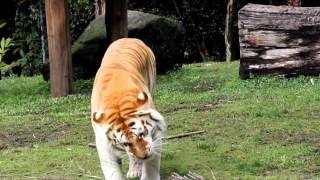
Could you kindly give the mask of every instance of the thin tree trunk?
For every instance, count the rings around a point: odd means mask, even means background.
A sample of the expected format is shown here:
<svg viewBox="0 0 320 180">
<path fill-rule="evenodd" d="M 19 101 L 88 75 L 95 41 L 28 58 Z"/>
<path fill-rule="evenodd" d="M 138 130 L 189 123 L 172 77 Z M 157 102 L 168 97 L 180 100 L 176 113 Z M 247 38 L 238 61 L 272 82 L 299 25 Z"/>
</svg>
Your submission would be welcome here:
<svg viewBox="0 0 320 180">
<path fill-rule="evenodd" d="M 95 0 L 95 17 L 97 18 L 98 16 L 105 15 L 106 4 L 105 0 Z"/>
<path fill-rule="evenodd" d="M 69 26 L 69 15 L 68 4 L 67 0 L 46 0 L 45 3 L 48 40 L 49 55 L 50 73 L 51 95 L 54 97 L 65 96 L 73 92 L 72 72 L 71 51 L 71 44 Z"/>
<path fill-rule="evenodd" d="M 196 45 L 198 49 L 202 59 L 202 61 L 207 61 L 209 57 L 209 55 L 205 42 L 203 38 L 201 38 L 199 42 L 196 38 Z"/>
<path fill-rule="evenodd" d="M 126 37 L 128 37 L 128 15 L 127 10 L 128 12 L 127 0 L 116 0 L 118 1 L 112 0 L 107 0 L 106 3 L 106 14 L 105 20 L 107 32 L 107 45 L 109 45 L 114 41 L 121 38 Z"/>
<path fill-rule="evenodd" d="M 40 37 L 41 43 L 41 50 L 42 60 L 42 64 L 45 64 L 46 63 L 46 59 L 45 42 L 45 36 L 44 27 L 45 29 L 44 19 L 43 2 L 45 1 L 41 0 L 40 1 L 39 3 L 40 5 L 39 15 L 40 19 L 40 29 L 41 39 Z"/>
<path fill-rule="evenodd" d="M 299 7 L 301 7 L 301 0 L 288 0 L 287 2 L 288 6 Z"/>
<path fill-rule="evenodd" d="M 233 30 L 234 12 L 235 14 L 234 8 L 236 1 L 237 0 L 228 0 L 226 15 L 225 30 L 225 36 L 226 54 L 226 61 L 229 62 L 235 57 L 235 53 L 233 49 Z"/>
</svg>

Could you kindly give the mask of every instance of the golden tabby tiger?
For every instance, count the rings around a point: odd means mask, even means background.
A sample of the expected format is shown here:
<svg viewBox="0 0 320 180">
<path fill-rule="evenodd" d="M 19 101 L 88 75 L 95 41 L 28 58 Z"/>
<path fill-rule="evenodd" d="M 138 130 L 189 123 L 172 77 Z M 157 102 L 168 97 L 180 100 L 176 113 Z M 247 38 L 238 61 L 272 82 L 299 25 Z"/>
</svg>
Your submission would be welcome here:
<svg viewBox="0 0 320 180">
<path fill-rule="evenodd" d="M 120 164 L 123 154 L 127 154 L 129 158 L 129 170 L 127 173 L 127 178 L 141 177 L 142 180 L 159 180 L 160 160 L 160 150 L 162 134 L 165 129 L 165 123 L 161 114 L 155 110 L 152 98 L 152 94 L 154 89 L 156 73 L 155 58 L 153 52 L 141 40 L 129 38 L 123 38 L 112 43 L 107 50 L 95 78 L 92 92 L 91 103 L 91 118 L 96 140 L 96 144 L 100 160 L 101 166 L 106 180 L 122 180 L 124 178 L 121 172 Z"/>
</svg>

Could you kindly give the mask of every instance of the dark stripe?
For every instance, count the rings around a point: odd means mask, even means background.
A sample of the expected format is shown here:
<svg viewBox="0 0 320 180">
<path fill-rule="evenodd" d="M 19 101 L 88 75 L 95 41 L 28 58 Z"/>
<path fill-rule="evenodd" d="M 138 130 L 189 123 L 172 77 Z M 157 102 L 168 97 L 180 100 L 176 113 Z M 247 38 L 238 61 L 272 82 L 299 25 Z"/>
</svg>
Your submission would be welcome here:
<svg viewBox="0 0 320 180">
<path fill-rule="evenodd" d="M 152 124 L 147 121 L 146 120 L 146 124 L 152 127 Z"/>
<path fill-rule="evenodd" d="M 125 149 L 118 147 L 115 145 L 113 145 L 114 148 L 120 151 L 125 152 Z"/>
<path fill-rule="evenodd" d="M 155 121 L 159 121 L 161 120 L 155 119 L 150 116 L 150 119 Z"/>
</svg>

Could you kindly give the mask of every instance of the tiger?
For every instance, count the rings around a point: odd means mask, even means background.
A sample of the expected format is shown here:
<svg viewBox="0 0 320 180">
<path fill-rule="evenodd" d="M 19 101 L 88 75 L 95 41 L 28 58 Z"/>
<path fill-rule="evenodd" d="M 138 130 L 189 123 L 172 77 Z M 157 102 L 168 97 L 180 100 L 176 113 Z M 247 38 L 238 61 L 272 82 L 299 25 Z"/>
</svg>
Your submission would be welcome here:
<svg viewBox="0 0 320 180">
<path fill-rule="evenodd" d="M 129 161 L 129 166 L 126 178 L 139 178 L 142 180 L 160 180 L 161 141 L 166 128 L 164 118 L 156 109 L 152 97 L 154 92 L 156 77 L 156 63 L 154 54 L 150 48 L 141 40 L 133 38 L 123 38 L 113 42 L 107 49 L 104 55 L 100 66 L 96 74 L 93 85 L 91 99 L 91 122 L 94 132 L 96 145 L 102 171 L 106 180 L 123 180 L 124 176 L 121 171 L 121 159 L 127 154 Z"/>
</svg>

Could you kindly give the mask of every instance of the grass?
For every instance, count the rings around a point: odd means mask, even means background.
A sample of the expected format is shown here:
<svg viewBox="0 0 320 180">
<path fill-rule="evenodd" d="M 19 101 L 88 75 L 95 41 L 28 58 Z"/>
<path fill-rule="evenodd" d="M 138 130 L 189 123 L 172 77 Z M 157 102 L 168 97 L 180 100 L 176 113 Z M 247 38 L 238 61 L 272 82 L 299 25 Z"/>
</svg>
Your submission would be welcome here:
<svg viewBox="0 0 320 180">
<path fill-rule="evenodd" d="M 248 80 L 239 80 L 238 75 L 238 62 L 231 63 L 212 63 L 185 65 L 178 71 L 159 76 L 155 100 L 158 109 L 165 116 L 168 126 L 167 135 L 171 135 L 203 129 L 206 133 L 180 139 L 170 140 L 164 145 L 161 168 L 161 174 L 164 180 L 174 172 L 181 174 L 186 174 L 191 171 L 210 179 L 214 176 L 219 179 L 318 179 L 320 175 L 320 77 L 301 77 L 289 79 L 277 77 L 259 77 Z M 24 179 L 28 177 L 33 177 L 47 179 L 87 179 L 87 177 L 80 177 L 79 174 L 102 176 L 96 151 L 87 147 L 87 144 L 94 141 L 93 134 L 89 119 L 90 108 L 89 104 L 92 81 L 76 81 L 76 95 L 60 98 L 51 98 L 49 94 L 49 84 L 38 77 L 24 78 L 8 78 L 0 81 L 0 179 Z M 309 82 L 311 78 L 316 83 Z"/>
</svg>

